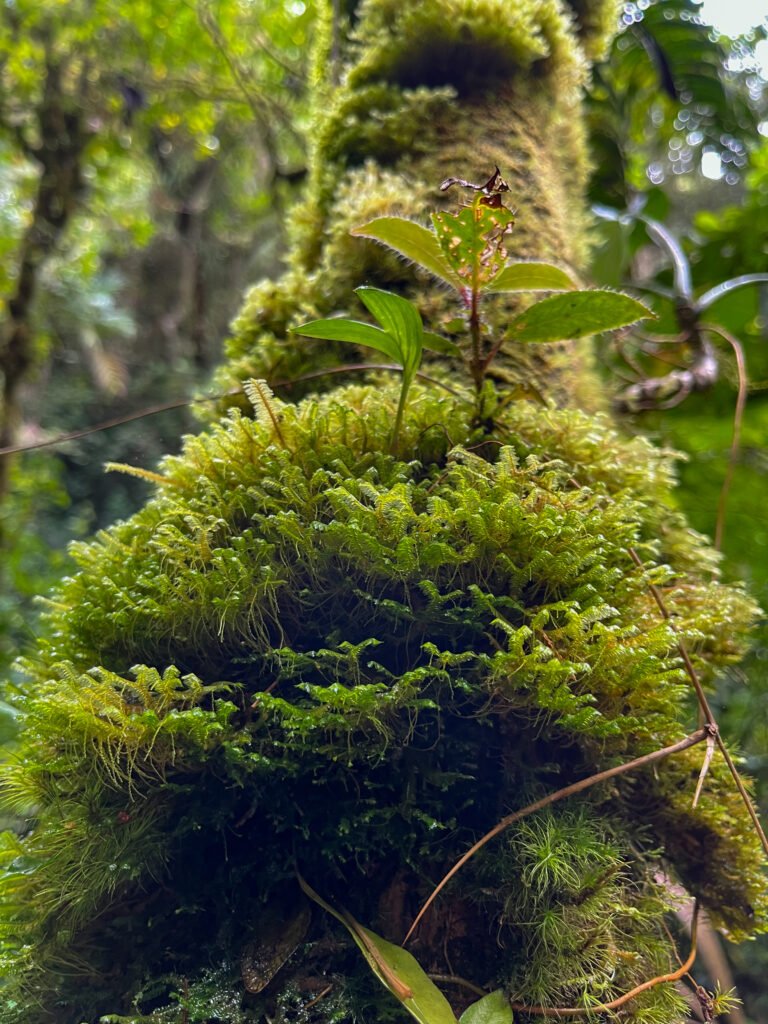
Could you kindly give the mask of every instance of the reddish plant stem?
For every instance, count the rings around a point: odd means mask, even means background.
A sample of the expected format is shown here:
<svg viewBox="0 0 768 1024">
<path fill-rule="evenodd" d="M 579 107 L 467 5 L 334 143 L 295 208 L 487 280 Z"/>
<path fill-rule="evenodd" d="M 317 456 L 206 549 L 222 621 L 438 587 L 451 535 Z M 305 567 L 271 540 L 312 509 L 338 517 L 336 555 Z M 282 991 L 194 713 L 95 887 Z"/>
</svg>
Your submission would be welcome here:
<svg viewBox="0 0 768 1024">
<path fill-rule="evenodd" d="M 472 357 L 470 365 L 470 371 L 477 392 L 480 392 L 485 374 L 485 368 L 482 357 L 481 336 L 481 327 L 479 309 L 479 289 L 474 285 L 469 291 L 469 312 L 468 323 L 472 345 Z"/>
</svg>

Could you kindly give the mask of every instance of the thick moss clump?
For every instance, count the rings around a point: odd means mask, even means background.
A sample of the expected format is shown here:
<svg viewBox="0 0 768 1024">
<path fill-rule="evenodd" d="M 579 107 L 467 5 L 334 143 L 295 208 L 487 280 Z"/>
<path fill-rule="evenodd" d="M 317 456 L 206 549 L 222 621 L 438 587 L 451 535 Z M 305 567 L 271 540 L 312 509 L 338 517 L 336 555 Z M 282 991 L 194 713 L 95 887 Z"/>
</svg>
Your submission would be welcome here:
<svg viewBox="0 0 768 1024">
<path fill-rule="evenodd" d="M 754 608 L 740 589 L 719 583 L 712 552 L 670 506 L 671 462 L 642 440 L 625 441 L 602 419 L 520 403 L 492 408 L 477 427 L 471 397 L 415 386 L 396 455 L 387 444 L 398 391 L 384 381 L 287 406 L 274 402 L 256 422 L 237 413 L 163 463 L 161 492 L 138 515 L 75 550 L 81 569 L 53 598 L 41 660 L 31 663 L 26 732 L 7 787 L 17 811 L 31 816 L 23 838 L 7 838 L 2 936 L 9 987 L 3 1021 L 74 1024 L 110 1013 L 160 1024 L 180 1019 L 221 1024 L 404 1020 L 404 1012 L 376 983 L 346 934 L 300 894 L 296 873 L 391 940 L 399 941 L 430 887 L 474 840 L 510 811 L 562 785 L 681 738 L 695 717 L 672 634 L 648 595 L 648 580 L 658 583 L 703 676 L 738 657 Z M 757 846 L 727 777 L 716 768 L 697 811 L 689 808 L 701 747 L 595 790 L 514 827 L 466 866 L 430 914 L 412 948 L 427 970 L 505 989 L 518 1001 L 556 1005 L 612 997 L 675 963 L 663 923 L 672 877 L 700 896 L 712 918 L 738 936 L 751 930 L 766 901 Z M 685 1017 L 674 992 L 661 985 L 632 1004 L 633 1019 L 664 1022 Z M 280 970 L 261 993 L 253 979 L 268 961 Z M 634 569 L 627 547 L 640 551 L 648 570 Z"/>
</svg>

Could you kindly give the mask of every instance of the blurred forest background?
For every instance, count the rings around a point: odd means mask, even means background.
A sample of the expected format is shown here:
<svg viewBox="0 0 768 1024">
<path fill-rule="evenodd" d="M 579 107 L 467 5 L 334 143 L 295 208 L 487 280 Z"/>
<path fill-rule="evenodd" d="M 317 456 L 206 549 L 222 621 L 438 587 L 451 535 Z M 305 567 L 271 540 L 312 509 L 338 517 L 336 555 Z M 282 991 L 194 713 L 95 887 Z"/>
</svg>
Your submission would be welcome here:
<svg viewBox="0 0 768 1024">
<path fill-rule="evenodd" d="M 67 543 L 132 514 L 149 493 L 146 481 L 103 470 L 105 461 L 151 467 L 160 455 L 178 450 L 180 435 L 197 429 L 192 398 L 205 399 L 228 327 L 250 282 L 280 275 L 291 203 L 301 190 L 312 133 L 307 98 L 313 0 L 1 0 L 0 22 L 0 449 L 29 449 L 0 456 L 0 675 L 10 699 L 18 682 L 12 662 L 36 637 L 40 599 L 69 567 Z M 719 32 L 705 19 L 709 9 L 689 0 L 640 0 L 623 6 L 620 32 L 607 59 L 595 69 L 588 104 L 594 175 L 593 283 L 638 290 L 661 316 L 652 333 L 597 340 L 597 354 L 627 434 L 640 431 L 681 452 L 679 499 L 695 528 L 721 540 L 727 576 L 744 580 L 768 608 L 768 16 Z M 768 627 L 763 623 L 748 661 L 721 680 L 716 702 L 722 728 L 740 743 L 768 813 Z M 732 951 L 737 982 L 753 1019 L 768 1020 L 766 943 Z M 12 757 L 16 712 L 0 701 L 0 745 Z M 53 439 L 158 406 L 174 406 L 60 443 Z M 479 181 L 493 168 L 445 168 Z"/>
</svg>

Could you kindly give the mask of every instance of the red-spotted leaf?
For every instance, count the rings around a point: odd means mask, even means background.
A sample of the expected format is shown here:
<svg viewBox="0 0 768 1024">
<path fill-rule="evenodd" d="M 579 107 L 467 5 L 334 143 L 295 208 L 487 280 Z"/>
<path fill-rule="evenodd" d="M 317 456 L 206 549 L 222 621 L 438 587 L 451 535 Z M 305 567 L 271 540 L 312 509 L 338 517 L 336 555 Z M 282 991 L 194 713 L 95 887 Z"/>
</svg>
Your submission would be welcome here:
<svg viewBox="0 0 768 1024">
<path fill-rule="evenodd" d="M 481 197 L 477 197 L 472 204 L 463 208 L 457 213 L 437 213 L 432 215 L 437 240 L 445 259 L 459 277 L 463 286 L 483 290 L 497 275 L 503 267 L 507 257 L 507 251 L 503 244 L 504 236 L 514 225 L 514 215 L 503 206 L 491 207 L 484 203 Z"/>
</svg>

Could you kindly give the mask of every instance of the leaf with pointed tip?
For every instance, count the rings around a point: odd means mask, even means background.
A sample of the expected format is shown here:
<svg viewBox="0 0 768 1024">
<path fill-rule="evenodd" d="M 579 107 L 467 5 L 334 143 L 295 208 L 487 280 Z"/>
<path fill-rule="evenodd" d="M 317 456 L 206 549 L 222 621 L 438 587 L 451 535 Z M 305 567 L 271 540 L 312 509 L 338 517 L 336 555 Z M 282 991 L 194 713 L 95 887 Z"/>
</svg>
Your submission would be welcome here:
<svg viewBox="0 0 768 1024">
<path fill-rule="evenodd" d="M 459 1024 L 514 1024 L 514 1015 L 508 999 L 503 990 L 499 989 L 482 998 L 468 1007 L 459 1019 Z"/>
<path fill-rule="evenodd" d="M 401 356 L 395 339 L 382 329 L 362 322 L 341 318 L 331 318 L 311 321 L 292 329 L 292 333 L 316 339 L 347 342 L 362 345 L 380 351 L 394 361 L 401 363 Z"/>
<path fill-rule="evenodd" d="M 412 303 L 398 295 L 368 286 L 362 286 L 354 290 L 372 315 L 377 319 L 388 335 L 394 339 L 400 352 L 399 360 L 407 373 L 413 373 L 418 367 L 422 352 L 423 324 L 419 312 Z"/>
<path fill-rule="evenodd" d="M 489 284 L 485 286 L 484 291 L 489 292 L 530 291 L 560 291 L 573 289 L 575 284 L 566 272 L 559 267 L 542 262 L 513 262 L 504 267 Z"/>
<path fill-rule="evenodd" d="M 425 331 L 423 335 L 423 347 L 431 351 L 446 355 L 455 356 L 460 355 L 460 349 L 455 343 L 435 333 Z"/>
<path fill-rule="evenodd" d="M 361 925 L 348 912 L 337 910 L 316 893 L 302 877 L 298 876 L 299 884 L 305 893 L 345 926 L 360 949 L 372 971 L 382 983 L 401 1003 L 406 1010 L 421 1024 L 458 1024 L 449 1004 L 412 955 L 407 950 L 388 941 Z"/>
<path fill-rule="evenodd" d="M 392 249 L 456 288 L 462 287 L 462 281 L 446 261 L 434 233 L 418 224 L 404 218 L 394 216 L 377 218 L 350 231 L 352 235 L 374 239 Z"/>
<path fill-rule="evenodd" d="M 596 289 L 564 293 L 538 302 L 512 321 L 508 330 L 508 340 L 527 342 L 549 342 L 582 337 L 627 326 L 645 318 L 656 318 L 655 314 L 639 301 L 621 293 Z"/>
</svg>

